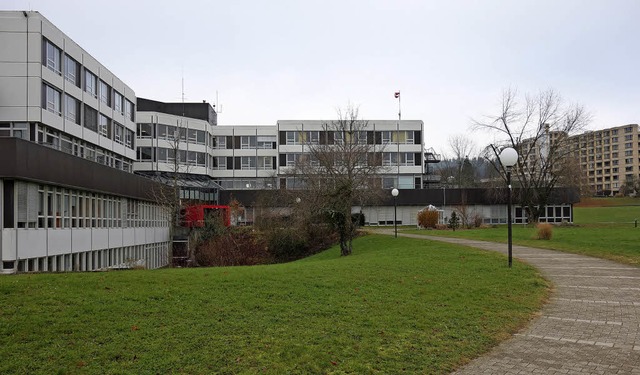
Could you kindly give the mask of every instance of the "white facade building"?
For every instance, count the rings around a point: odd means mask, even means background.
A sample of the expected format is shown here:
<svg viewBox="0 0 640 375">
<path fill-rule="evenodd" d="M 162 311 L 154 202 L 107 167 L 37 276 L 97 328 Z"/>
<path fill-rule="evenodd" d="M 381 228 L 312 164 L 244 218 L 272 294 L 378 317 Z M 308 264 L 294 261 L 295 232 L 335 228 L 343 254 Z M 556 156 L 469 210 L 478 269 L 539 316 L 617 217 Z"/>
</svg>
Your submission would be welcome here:
<svg viewBox="0 0 640 375">
<path fill-rule="evenodd" d="M 154 203 L 148 192 L 156 185 L 131 173 L 136 154 L 135 145 L 135 92 L 39 13 L 23 11 L 0 11 L 0 149 L 0 272 L 91 270 L 116 266 L 129 262 L 152 268 L 167 265 L 169 230 L 165 212 Z"/>
</svg>

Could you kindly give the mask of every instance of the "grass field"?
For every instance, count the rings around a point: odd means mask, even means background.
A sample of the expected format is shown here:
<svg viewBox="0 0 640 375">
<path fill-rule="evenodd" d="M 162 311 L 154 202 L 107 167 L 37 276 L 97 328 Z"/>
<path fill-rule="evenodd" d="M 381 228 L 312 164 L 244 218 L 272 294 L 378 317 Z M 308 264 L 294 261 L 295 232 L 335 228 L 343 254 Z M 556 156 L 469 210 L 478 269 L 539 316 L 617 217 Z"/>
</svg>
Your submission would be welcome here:
<svg viewBox="0 0 640 375">
<path fill-rule="evenodd" d="M 516 263 L 511 270 L 505 267 L 503 256 L 445 244 L 412 239 L 370 235 L 356 239 L 353 256 L 341 258 L 336 248 L 294 263 L 267 266 L 52 274 L 27 274 L 0 277 L 0 374 L 53 373 L 137 373 L 305 374 L 314 373 L 355 374 L 446 373 L 483 352 L 524 324 L 541 305 L 548 290 L 546 283 L 528 266 Z"/>
<path fill-rule="evenodd" d="M 513 225 L 513 240 L 515 244 L 536 247 L 554 249 L 577 253 L 609 259 L 632 265 L 640 265 L 640 248 L 637 243 L 640 238 L 640 227 L 635 227 L 635 219 L 640 220 L 640 205 L 636 205 L 640 200 L 629 198 L 604 198 L 592 200 L 584 206 L 574 207 L 574 220 L 575 226 L 556 226 L 553 230 L 553 236 L 551 240 L 536 240 L 536 228 L 532 226 Z M 507 225 L 502 225 L 497 227 L 477 229 L 450 231 L 430 231 L 411 229 L 402 229 L 406 232 L 439 236 L 450 236 L 490 241 L 503 243 L 507 241 Z"/>
</svg>

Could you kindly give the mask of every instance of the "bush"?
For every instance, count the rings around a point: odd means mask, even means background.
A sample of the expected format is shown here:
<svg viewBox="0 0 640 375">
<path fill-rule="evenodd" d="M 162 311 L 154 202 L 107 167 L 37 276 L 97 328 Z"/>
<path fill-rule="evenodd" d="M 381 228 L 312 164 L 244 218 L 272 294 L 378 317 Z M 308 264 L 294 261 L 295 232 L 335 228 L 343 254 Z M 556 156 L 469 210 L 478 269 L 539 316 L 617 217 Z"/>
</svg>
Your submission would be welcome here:
<svg viewBox="0 0 640 375">
<path fill-rule="evenodd" d="M 482 227 L 484 219 L 484 217 L 480 214 L 476 212 L 472 215 L 471 220 L 472 223 L 474 228 L 478 228 Z"/>
<path fill-rule="evenodd" d="M 460 224 L 460 220 L 458 216 L 455 211 L 453 212 L 452 212 L 451 216 L 448 222 L 448 226 L 454 231 L 458 228 Z"/>
<path fill-rule="evenodd" d="M 551 224 L 547 223 L 539 223 L 537 226 L 537 239 L 542 240 L 550 240 L 552 237 L 553 226 Z"/>
<path fill-rule="evenodd" d="M 439 215 L 438 211 L 434 210 L 422 209 L 424 210 L 419 211 L 417 215 L 418 225 L 423 228 L 435 228 L 438 223 Z"/>
<path fill-rule="evenodd" d="M 201 242 L 194 252 L 194 257 L 197 265 L 202 266 L 228 266 L 249 265 L 266 264 L 272 262 L 272 257 L 268 250 L 266 243 L 249 228 L 230 228 L 224 233 L 209 238 L 205 241 Z"/>
<path fill-rule="evenodd" d="M 267 245 L 269 250 L 273 255 L 277 261 L 285 261 L 295 259 L 301 257 L 306 254 L 308 245 L 304 233 L 301 233 L 297 228 L 285 227 L 280 228 L 274 228 L 265 233 Z"/>
</svg>

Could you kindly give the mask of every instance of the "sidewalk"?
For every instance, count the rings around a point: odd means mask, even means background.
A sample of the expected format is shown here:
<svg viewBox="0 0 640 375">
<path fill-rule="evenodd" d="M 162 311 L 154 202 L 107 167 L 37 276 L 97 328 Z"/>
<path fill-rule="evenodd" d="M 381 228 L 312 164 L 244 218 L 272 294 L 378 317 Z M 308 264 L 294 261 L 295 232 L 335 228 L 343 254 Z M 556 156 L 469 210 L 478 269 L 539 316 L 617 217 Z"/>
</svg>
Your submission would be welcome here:
<svg viewBox="0 0 640 375">
<path fill-rule="evenodd" d="M 540 316 L 533 320 L 528 327 L 483 356 L 474 360 L 454 374 L 640 374 L 640 268 L 624 265 L 607 260 L 549 250 L 520 246 L 513 246 L 514 257 L 535 266 L 543 276 L 552 282 L 554 289 L 549 302 L 540 312 Z M 399 233 L 400 236 L 448 242 L 507 254 L 507 245 L 474 240 L 406 234 Z M 393 235 L 393 230 L 376 230 L 372 232 Z"/>
</svg>

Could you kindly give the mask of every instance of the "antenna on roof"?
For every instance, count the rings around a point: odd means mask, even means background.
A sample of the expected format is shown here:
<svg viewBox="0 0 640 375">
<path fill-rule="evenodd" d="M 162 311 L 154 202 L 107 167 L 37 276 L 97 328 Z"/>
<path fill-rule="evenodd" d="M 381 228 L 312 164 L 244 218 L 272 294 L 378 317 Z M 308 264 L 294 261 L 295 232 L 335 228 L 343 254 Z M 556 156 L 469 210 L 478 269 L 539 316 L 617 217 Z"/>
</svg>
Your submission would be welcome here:
<svg viewBox="0 0 640 375">
<path fill-rule="evenodd" d="M 216 89 L 216 105 L 215 103 L 216 113 L 220 114 L 221 112 L 222 114 L 222 107 L 223 106 L 219 105 L 218 96 L 218 92 Z"/>
</svg>

